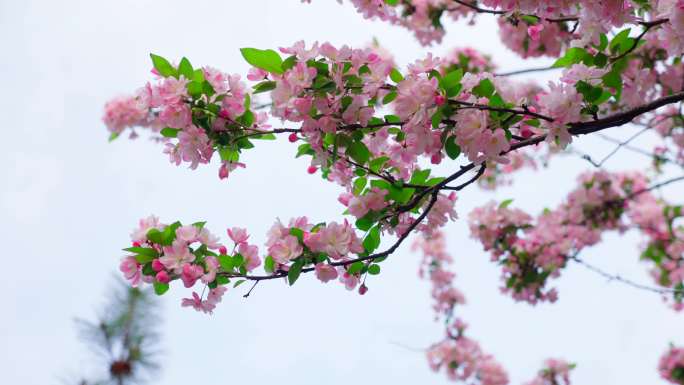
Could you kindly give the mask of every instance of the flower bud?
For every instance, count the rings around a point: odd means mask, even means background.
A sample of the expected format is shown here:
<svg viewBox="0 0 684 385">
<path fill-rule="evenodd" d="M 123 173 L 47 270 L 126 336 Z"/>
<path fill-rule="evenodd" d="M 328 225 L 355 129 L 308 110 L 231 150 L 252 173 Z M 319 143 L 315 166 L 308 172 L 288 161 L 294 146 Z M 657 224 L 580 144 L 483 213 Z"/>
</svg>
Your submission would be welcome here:
<svg viewBox="0 0 684 385">
<path fill-rule="evenodd" d="M 160 261 L 159 259 L 154 259 L 151 265 L 153 270 L 157 272 L 164 270 L 164 266 L 163 265 Z"/>
<path fill-rule="evenodd" d="M 165 271 L 159 271 L 156 275 L 155 277 L 158 282 L 163 283 L 168 283 L 170 282 L 170 278 L 167 272 Z"/>
</svg>

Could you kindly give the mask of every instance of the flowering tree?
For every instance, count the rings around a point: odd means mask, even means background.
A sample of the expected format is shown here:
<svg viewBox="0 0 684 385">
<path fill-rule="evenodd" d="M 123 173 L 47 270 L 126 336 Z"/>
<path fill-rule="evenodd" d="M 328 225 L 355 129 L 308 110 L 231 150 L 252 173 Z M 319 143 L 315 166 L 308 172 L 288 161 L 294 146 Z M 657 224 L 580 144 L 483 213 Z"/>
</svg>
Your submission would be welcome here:
<svg viewBox="0 0 684 385">
<path fill-rule="evenodd" d="M 683 214 L 681 206 L 658 197 L 654 190 L 684 179 L 675 172 L 684 166 L 684 115 L 680 112 L 684 93 L 684 0 L 349 0 L 363 16 L 410 28 L 423 45 L 442 39 L 444 17 L 474 21 L 479 17 L 497 17 L 503 44 L 525 58 L 543 56 L 557 58 L 552 67 L 500 73 L 490 58 L 468 48 L 456 49 L 441 59 L 429 54 L 401 71 L 387 52 L 376 46 L 358 49 L 300 42 L 278 50 L 245 48 L 240 53 L 252 67 L 246 77 L 250 84 L 211 67 L 196 68 L 184 57 L 176 64 L 152 53 L 154 80 L 130 96 L 114 99 L 105 106 L 104 121 L 113 139 L 129 128 L 132 138 L 140 128 L 149 130 L 175 165 L 186 163 L 193 169 L 220 157 L 219 179 L 246 167 L 239 157 L 261 140 L 273 140 L 281 134 L 297 145 L 296 156 L 310 158 L 309 172 L 343 187 L 338 200 L 346 208 L 344 221 L 311 221 L 304 216 L 272 225 L 264 251 L 250 243 L 247 230 L 237 227 L 227 229 L 228 243 L 224 245 L 203 223 L 163 223 L 154 216 L 141 220 L 119 269 L 133 285 L 151 283 L 158 294 L 164 294 L 172 281 L 180 280 L 185 287 L 208 286 L 206 298 L 195 291 L 181 305 L 211 314 L 230 285 L 254 282 L 245 296 L 260 282 L 283 279 L 291 286 L 305 273 L 313 273 L 322 283 L 338 280 L 349 290 L 367 293 L 366 278 L 380 274 L 382 263 L 403 245 L 412 232 L 420 236 L 414 246 L 424 254 L 420 274 L 431 281 L 435 313 L 446 321 L 445 338 L 428 349 L 428 362 L 434 370 L 443 369 L 451 379 L 469 384 L 500 385 L 509 383 L 505 370 L 466 333 L 466 324 L 454 312 L 466 299 L 453 285 L 454 274 L 447 269 L 451 261 L 440 228 L 456 217 L 456 193 L 465 188 L 493 189 L 510 182 L 516 170 L 533 167 L 567 150 L 574 139 L 628 124 L 642 129 L 628 140 L 619 142 L 610 156 L 619 150 L 631 150 L 651 158 L 641 170 L 615 173 L 602 169 L 603 162 L 584 156 L 591 166 L 559 207 L 533 215 L 511 207 L 511 201 L 490 203 L 468 214 L 471 233 L 501 268 L 502 292 L 529 304 L 556 301 L 558 294 L 552 283 L 570 263 L 579 263 L 602 275 L 662 295 L 676 312 L 684 307 L 684 229 L 675 223 Z M 583 249 L 599 243 L 605 231 L 621 231 L 638 230 L 646 241 L 640 257 L 648 263 L 655 284 L 635 283 L 596 268 L 579 257 Z M 530 384 L 568 384 L 572 363 L 550 358 Z M 684 350 L 672 346 L 660 361 L 660 374 L 671 383 L 684 384 Z M 517 73 L 558 70 L 558 79 L 545 85 L 513 80 Z M 645 131 L 655 131 L 661 142 L 653 149 L 634 148 L 628 142 Z M 437 176 L 428 165 L 448 162 L 453 172 Z M 390 246 L 380 249 L 383 237 Z"/>
</svg>

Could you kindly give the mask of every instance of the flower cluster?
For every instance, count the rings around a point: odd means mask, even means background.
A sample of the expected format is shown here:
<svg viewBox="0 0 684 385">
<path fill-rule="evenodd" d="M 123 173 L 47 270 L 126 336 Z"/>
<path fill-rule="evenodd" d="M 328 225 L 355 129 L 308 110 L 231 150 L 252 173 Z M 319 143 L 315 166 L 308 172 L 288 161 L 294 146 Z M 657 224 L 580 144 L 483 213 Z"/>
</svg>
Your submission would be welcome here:
<svg viewBox="0 0 684 385">
<path fill-rule="evenodd" d="M 429 237 L 419 238 L 413 245 L 413 250 L 421 250 L 422 260 L 419 271 L 419 277 L 430 280 L 432 288 L 431 294 L 436 318 L 443 318 L 446 326 L 446 337 L 441 341 L 431 346 L 427 351 L 427 358 L 430 366 L 435 372 L 443 369 L 450 380 L 471 384 L 490 385 L 505 385 L 509 383 L 508 374 L 493 356 L 484 352 L 478 342 L 465 335 L 467 324 L 454 314 L 455 306 L 465 304 L 465 297 L 453 284 L 455 274 L 446 269 L 454 260 L 446 250 L 446 242 L 443 232 L 436 232 Z M 569 385 L 569 371 L 575 367 L 562 360 L 548 359 L 536 378 L 526 385 Z"/>
<path fill-rule="evenodd" d="M 598 42 L 600 34 L 608 32 L 610 29 L 633 23 L 642 15 L 648 14 L 652 17 L 670 18 L 673 22 L 661 33 L 661 39 L 669 41 L 673 54 L 677 54 L 677 49 L 681 49 L 684 33 L 681 28 L 682 12 L 681 0 L 653 1 L 595 1 L 589 0 L 573 1 L 565 0 L 559 1 L 537 0 L 513 1 L 487 0 L 474 3 L 466 1 L 460 2 L 449 0 L 404 0 L 400 1 L 368 0 L 350 0 L 360 14 L 369 19 L 377 19 L 393 24 L 402 26 L 412 31 L 421 43 L 427 45 L 441 41 L 444 36 L 443 17 L 448 16 L 457 19 L 483 14 L 498 15 L 502 41 L 506 46 L 525 57 L 542 55 L 557 56 L 561 47 L 572 44 L 577 45 Z"/>
<path fill-rule="evenodd" d="M 186 225 L 176 222 L 169 225 L 160 223 L 157 217 L 151 216 L 141 220 L 131 235 L 132 246 L 123 250 L 127 252 L 120 264 L 120 270 L 126 279 L 134 286 L 144 283 L 152 284 L 157 294 L 164 295 L 172 281 L 180 280 L 186 288 L 193 288 L 198 282 L 210 289 L 206 298 L 196 292 L 192 292 L 192 297 L 183 299 L 182 304 L 206 313 L 211 313 L 227 290 L 226 285 L 234 280 L 234 287 L 252 278 L 248 274 L 263 264 L 258 247 L 248 242 L 250 236 L 245 229 L 235 227 L 227 229 L 227 234 L 233 246 L 230 250 L 220 242 L 219 238 L 208 231 L 202 222 Z M 363 244 L 349 222 L 311 224 L 306 217 L 293 218 L 286 227 L 278 220 L 269 231 L 266 246 L 268 255 L 263 259 L 264 270 L 274 278 L 285 277 L 292 285 L 303 271 L 315 271 L 317 278 L 324 283 L 337 278 L 349 290 L 355 289 L 365 278 L 367 274 L 378 275 L 381 267 L 375 263 L 364 263 L 351 259 L 352 255 L 368 255 L 368 250 L 377 246 L 379 242 L 379 230 L 372 231 Z M 363 283 L 358 290 L 363 295 L 368 289 Z"/>
<path fill-rule="evenodd" d="M 661 358 L 658 367 L 661 377 L 671 383 L 676 384 L 684 384 L 684 349 L 672 346 Z"/>
<path fill-rule="evenodd" d="M 239 160 L 239 155 L 242 150 L 254 147 L 249 138 L 267 139 L 271 138 L 260 135 L 261 130 L 271 127 L 264 123 L 267 117 L 265 113 L 255 113 L 250 108 L 251 98 L 239 76 L 226 74 L 210 67 L 195 69 L 185 57 L 176 67 L 160 56 L 151 55 L 154 66 L 153 72 L 158 80 L 154 83 L 148 83 L 130 96 L 117 98 L 106 104 L 103 119 L 114 139 L 127 128 L 132 129 L 132 136 L 136 136 L 135 127 L 148 128 L 155 134 L 157 139 L 165 143 L 164 152 L 169 155 L 170 162 L 175 164 L 188 163 L 193 170 L 200 164 L 209 163 L 215 151 L 220 154 L 222 165 L 219 171 L 219 177 L 223 179 L 237 167 L 245 167 Z"/>
<path fill-rule="evenodd" d="M 583 249 L 599 242 L 603 231 L 610 230 L 626 230 L 626 225 L 621 218 L 628 204 L 626 200 L 633 193 L 646 189 L 646 179 L 640 175 L 627 173 L 615 174 L 600 171 L 579 176 L 579 187 L 570 193 L 563 204 L 554 210 L 547 210 L 535 219 L 520 210 L 509 208 L 510 200 L 497 206 L 493 202 L 472 212 L 469 217 L 471 235 L 482 243 L 485 250 L 490 251 L 493 260 L 502 264 L 503 291 L 509 293 L 516 299 L 534 304 L 540 301 L 556 301 L 557 291 L 546 287 L 549 278 L 557 278 L 569 259 L 576 255 Z"/>
<path fill-rule="evenodd" d="M 240 228 L 228 229 L 227 234 L 234 244 L 233 248 L 230 252 L 220 241 L 218 237 L 209 232 L 201 222 L 190 225 L 182 225 L 179 221 L 169 225 L 160 223 L 157 217 L 151 216 L 140 221 L 139 225 L 131 235 L 133 245 L 123 250 L 129 254 L 122 259 L 120 269 L 124 276 L 135 286 L 142 282 L 153 284 L 157 294 L 164 294 L 169 288 L 169 284 L 175 280 L 180 280 L 186 288 L 193 288 L 198 281 L 210 288 L 206 300 L 196 292 L 192 292 L 192 298 L 183 299 L 182 306 L 191 306 L 196 310 L 211 313 L 227 289 L 223 286 L 229 283 L 232 275 L 249 272 L 261 265 L 261 260 L 258 254 L 258 247 L 247 243 L 249 237 L 246 231 Z"/>
<path fill-rule="evenodd" d="M 240 53 L 251 66 L 245 79 L 209 67 L 195 68 L 185 57 L 176 64 L 152 54 L 154 80 L 131 94 L 106 103 L 103 118 L 113 140 L 128 129 L 133 139 L 140 127 L 150 131 L 174 165 L 187 164 L 193 169 L 220 157 L 218 175 L 221 180 L 245 165 L 240 158 L 244 151 L 255 147 L 255 140 L 286 134 L 289 142 L 297 145 L 296 156 L 309 158 L 308 171 L 342 187 L 338 200 L 346 208 L 344 220 L 315 223 L 303 217 L 273 224 L 261 256 L 244 228 L 228 228 L 231 250 L 206 229 L 203 222 L 162 224 L 155 216 L 141 220 L 119 269 L 132 284 L 150 283 L 161 296 L 175 280 L 190 288 L 204 284 L 180 305 L 211 314 L 229 288 L 247 282 L 282 278 L 292 286 L 302 273 L 312 272 L 323 283 L 335 280 L 362 295 L 367 292 L 366 278 L 380 273 L 380 264 L 414 231 L 425 237 L 416 244 L 423 252 L 420 276 L 430 280 L 434 313 L 446 323 L 445 339 L 429 348 L 428 360 L 433 370 L 444 370 L 449 378 L 470 384 L 505 385 L 510 381 L 504 368 L 465 333 L 467 325 L 453 313 L 466 299 L 453 284 L 455 275 L 446 268 L 451 262 L 440 228 L 457 219 L 456 192 L 473 183 L 489 189 L 509 183 L 512 172 L 544 163 L 547 158 L 566 149 L 574 137 L 633 122 L 656 129 L 662 140 L 654 149 L 654 171 L 661 174 L 665 163 L 684 165 L 684 117 L 673 103 L 683 101 L 684 73 L 684 0 L 637 1 L 633 0 L 483 0 L 478 2 L 445 0 L 349 0 L 364 17 L 380 19 L 412 30 L 423 45 L 438 41 L 444 36 L 443 17 L 475 19 L 476 14 L 497 15 L 503 44 L 525 58 L 543 56 L 558 57 L 552 67 L 563 68 L 561 76 L 545 85 L 511 80 L 512 73 L 494 73 L 497 68 L 489 57 L 469 48 L 452 49 L 443 59 L 430 54 L 400 70 L 390 55 L 376 44 L 360 49 L 317 42 L 308 46 L 302 41 L 278 50 L 243 48 Z M 584 248 L 597 244 L 605 231 L 637 228 L 648 238 L 641 257 L 652 265 L 651 273 L 664 294 L 671 294 L 674 309 L 684 310 L 684 227 L 677 224 L 683 209 L 653 196 L 642 173 L 611 173 L 600 171 L 582 174 L 576 187 L 558 207 L 535 216 L 509 207 L 511 201 L 479 207 L 468 215 L 471 233 L 502 268 L 503 292 L 525 302 L 555 301 L 558 293 L 548 285 Z M 552 358 L 528 385 L 568 385 L 572 364 Z M 660 373 L 672 383 L 684 383 L 684 367 L 681 349 L 672 348 L 661 360 Z M 448 177 L 436 175 L 426 165 L 438 165 L 448 159 L 469 161 Z M 383 236 L 395 236 L 394 243 L 383 251 L 378 251 Z M 546 141 L 541 152 L 525 153 L 520 150 Z M 266 275 L 254 275 L 253 271 L 262 265 Z M 475 171 L 475 175 L 463 183 L 460 178 Z"/>
<path fill-rule="evenodd" d="M 650 194 L 640 194 L 631 204 L 628 214 L 631 220 L 647 239 L 646 246 L 640 258 L 652 264 L 651 275 L 658 286 L 671 290 L 672 307 L 678 311 L 684 310 L 684 227 L 675 224 L 676 219 L 682 217 L 682 206 L 672 206 Z"/>
<path fill-rule="evenodd" d="M 534 379 L 524 385 L 570 385 L 569 372 L 577 366 L 560 359 L 549 359 L 544 362 L 544 366 L 543 368 Z"/>
</svg>

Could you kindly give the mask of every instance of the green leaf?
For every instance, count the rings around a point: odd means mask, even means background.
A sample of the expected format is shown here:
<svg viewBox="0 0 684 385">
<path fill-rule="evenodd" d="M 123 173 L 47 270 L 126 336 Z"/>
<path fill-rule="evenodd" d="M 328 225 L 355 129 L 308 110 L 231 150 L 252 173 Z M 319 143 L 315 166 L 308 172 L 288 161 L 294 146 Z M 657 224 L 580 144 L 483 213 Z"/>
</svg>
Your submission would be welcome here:
<svg viewBox="0 0 684 385">
<path fill-rule="evenodd" d="M 247 281 L 245 280 L 239 280 L 234 283 L 233 288 L 235 288 L 244 283 L 245 282 Z"/>
<path fill-rule="evenodd" d="M 152 242 L 157 244 L 161 244 L 163 240 L 162 232 L 155 228 L 149 229 L 146 235 L 147 239 Z"/>
<path fill-rule="evenodd" d="M 236 253 L 232 258 L 232 265 L 235 267 L 241 267 L 245 264 L 246 260 L 245 259 L 240 253 Z"/>
<path fill-rule="evenodd" d="M 360 177 L 355 180 L 353 184 L 354 188 L 353 189 L 353 193 L 358 196 L 364 189 L 367 183 L 367 178 L 365 177 Z"/>
<path fill-rule="evenodd" d="M 157 282 L 156 279 L 153 283 L 154 290 L 156 294 L 160 296 L 167 292 L 169 288 L 169 283 L 165 283 Z"/>
<path fill-rule="evenodd" d="M 303 230 L 298 228 L 292 227 L 289 231 L 290 235 L 295 236 L 301 244 L 302 242 L 303 244 L 303 238 L 304 234 Z"/>
<path fill-rule="evenodd" d="M 364 266 L 363 262 L 358 261 L 351 264 L 347 267 L 347 272 L 352 275 L 361 272 Z"/>
<path fill-rule="evenodd" d="M 381 267 L 380 266 L 376 264 L 373 264 L 368 267 L 368 273 L 371 275 L 378 275 L 380 272 L 381 271 Z"/>
<path fill-rule="evenodd" d="M 272 133 L 267 133 L 265 134 L 255 135 L 250 137 L 251 139 L 262 140 L 275 140 L 276 138 L 276 136 Z"/>
<path fill-rule="evenodd" d="M 364 143 L 359 141 L 353 141 L 346 150 L 346 154 L 358 163 L 362 165 L 368 161 L 370 157 L 370 152 Z"/>
<path fill-rule="evenodd" d="M 463 70 L 460 68 L 450 72 L 446 75 L 440 80 L 440 86 L 446 93 L 448 97 L 452 97 L 457 96 L 461 89 L 461 80 L 463 76 Z"/>
<path fill-rule="evenodd" d="M 219 264 L 223 270 L 228 271 L 232 271 L 234 268 L 232 261 L 232 257 L 231 257 L 227 255 L 219 255 L 217 258 Z"/>
<path fill-rule="evenodd" d="M 608 62 L 608 58 L 607 55 L 604 54 L 599 52 L 600 53 L 597 53 L 594 59 L 594 63 L 597 67 L 601 68 L 605 67 Z"/>
<path fill-rule="evenodd" d="M 273 273 L 275 269 L 275 262 L 273 258 L 270 255 L 266 257 L 264 263 L 264 270 L 268 273 Z"/>
<path fill-rule="evenodd" d="M 282 59 L 276 51 L 270 49 L 264 50 L 253 48 L 241 48 L 240 50 L 242 55 L 247 62 L 253 66 L 272 73 L 281 74 L 284 72 L 282 67 L 283 63 Z"/>
<path fill-rule="evenodd" d="M 405 79 L 404 78 L 402 74 L 395 68 L 393 68 L 390 73 L 390 79 L 396 83 L 398 83 Z"/>
<path fill-rule="evenodd" d="M 203 69 L 196 69 L 193 74 L 193 76 L 191 80 L 193 80 L 193 82 L 202 83 L 205 81 Z"/>
<path fill-rule="evenodd" d="M 144 264 L 150 262 L 159 256 L 158 252 L 154 249 L 150 248 L 136 247 L 131 247 L 122 250 L 137 254 L 135 258 L 138 263 Z"/>
<path fill-rule="evenodd" d="M 169 138 L 173 138 L 177 137 L 179 131 L 181 131 L 181 129 L 172 128 L 168 127 L 164 127 L 160 132 L 162 136 Z"/>
<path fill-rule="evenodd" d="M 358 219 L 355 223 L 356 226 L 359 230 L 364 231 L 368 231 L 372 226 L 374 222 L 370 213 L 365 216 L 361 218 Z"/>
<path fill-rule="evenodd" d="M 194 81 L 187 83 L 187 89 L 189 94 L 194 97 L 196 98 L 200 96 L 203 92 L 204 91 L 203 84 L 204 81 L 200 82 Z"/>
<path fill-rule="evenodd" d="M 443 116 L 442 110 L 441 109 L 437 109 L 435 113 L 433 115 L 431 119 L 431 124 L 433 128 L 437 129 L 442 122 Z"/>
<path fill-rule="evenodd" d="M 422 185 L 427 179 L 430 175 L 431 171 L 430 169 L 426 169 L 422 170 L 418 170 L 414 172 L 410 180 L 410 184 Z"/>
<path fill-rule="evenodd" d="M 379 247 L 380 243 L 380 231 L 379 226 L 374 226 L 369 232 L 363 242 L 363 246 L 366 252 L 366 253 L 370 254 Z"/>
<path fill-rule="evenodd" d="M 187 58 L 183 57 L 180 62 L 178 67 L 178 71 L 179 75 L 182 75 L 185 79 L 192 80 L 194 77 L 194 70 L 190 62 Z"/>
<path fill-rule="evenodd" d="M 383 166 L 389 159 L 389 158 L 385 156 L 381 156 L 370 161 L 369 163 L 369 167 L 373 172 L 378 173 Z"/>
<path fill-rule="evenodd" d="M 633 42 L 634 39 L 628 38 L 631 31 L 631 27 L 621 31 L 614 37 L 610 43 L 609 48 L 612 53 L 618 53 L 622 54 L 631 48 L 634 43 Z"/>
<path fill-rule="evenodd" d="M 168 60 L 160 56 L 151 53 L 150 56 L 152 60 L 154 67 L 161 76 L 166 77 L 171 77 L 169 76 L 177 77 L 177 70 L 170 64 Z"/>
<path fill-rule="evenodd" d="M 461 152 L 461 147 L 456 144 L 455 140 L 455 136 L 449 136 L 446 141 L 445 144 L 445 150 L 446 152 L 448 157 L 454 160 L 458 158 L 460 156 Z"/>
<path fill-rule="evenodd" d="M 394 115 L 385 115 L 384 118 L 387 123 L 394 124 L 399 124 L 401 123 L 401 119 L 398 116 Z"/>
<path fill-rule="evenodd" d="M 252 93 L 256 94 L 265 92 L 270 91 L 276 88 L 276 82 L 274 81 L 263 81 L 253 86 L 254 92 Z"/>
<path fill-rule="evenodd" d="M 290 286 L 291 286 L 296 282 L 299 277 L 301 273 L 302 268 L 304 264 L 303 260 L 299 260 L 295 261 L 290 267 L 288 271 L 288 281 Z"/>
<path fill-rule="evenodd" d="M 313 149 L 309 143 L 306 143 L 299 145 L 297 153 L 295 157 L 298 158 L 304 155 L 313 155 L 314 153 Z"/>
<path fill-rule="evenodd" d="M 558 68 L 567 67 L 584 61 L 587 56 L 592 57 L 585 49 L 578 47 L 572 47 L 567 50 L 564 56 L 558 59 L 552 66 L 552 68 Z"/>
<path fill-rule="evenodd" d="M 513 199 L 508 199 L 503 201 L 502 201 L 499 206 L 499 208 L 507 208 L 513 201 Z"/>
<path fill-rule="evenodd" d="M 109 137 L 108 140 L 110 142 L 114 141 L 116 139 L 120 136 L 120 133 L 116 132 L 112 132 Z"/>
<path fill-rule="evenodd" d="M 473 88 L 472 93 L 477 96 L 489 98 L 494 94 L 495 90 L 494 84 L 488 79 L 483 79 L 477 86 Z"/>
<path fill-rule="evenodd" d="M 283 71 L 287 71 L 295 66 L 297 61 L 296 59 L 297 59 L 295 55 L 292 55 L 284 60 L 282 66 Z"/>
<path fill-rule="evenodd" d="M 390 103 L 395 100 L 398 95 L 396 91 L 392 91 L 383 97 L 382 102 L 385 105 Z"/>
</svg>

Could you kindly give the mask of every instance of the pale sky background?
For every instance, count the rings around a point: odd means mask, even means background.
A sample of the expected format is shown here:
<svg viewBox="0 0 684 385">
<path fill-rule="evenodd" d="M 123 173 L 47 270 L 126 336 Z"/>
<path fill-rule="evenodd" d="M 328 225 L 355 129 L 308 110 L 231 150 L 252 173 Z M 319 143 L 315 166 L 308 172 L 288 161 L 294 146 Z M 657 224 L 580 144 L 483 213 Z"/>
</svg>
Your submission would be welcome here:
<svg viewBox="0 0 684 385">
<path fill-rule="evenodd" d="M 20 1 L 0 0 L 0 71 L 5 78 L 0 100 L 0 126 L 5 134 L 0 159 L 0 240 L 3 245 L 3 314 L 0 318 L 0 369 L 3 384 L 51 384 L 88 370 L 90 354 L 76 337 L 73 317 L 90 317 L 102 300 L 129 234 L 139 218 L 154 213 L 166 222 L 207 220 L 209 229 L 225 237 L 226 226 L 246 226 L 260 246 L 274 219 L 306 214 L 315 221 L 339 219 L 342 208 L 335 200 L 340 189 L 306 173 L 307 161 L 293 157 L 296 146 L 282 140 L 261 143 L 244 156 L 249 169 L 232 174 L 228 182 L 218 181 L 216 163 L 192 171 L 170 165 L 161 148 L 145 138 L 107 143 L 107 133 L 100 119 L 105 101 L 115 95 L 131 92 L 150 78 L 150 51 L 177 60 L 185 54 L 196 66 L 209 65 L 243 75 L 248 68 L 239 55 L 239 47 L 283 47 L 301 39 L 363 46 L 376 36 L 402 65 L 431 51 L 440 56 L 453 46 L 473 46 L 493 55 L 505 70 L 537 66 L 547 61 L 523 62 L 499 44 L 493 18 L 482 17 L 477 28 L 450 24 L 443 45 L 423 49 L 406 30 L 362 19 L 348 3 L 342 6 L 331 0 L 317 0 L 306 6 L 295 0 L 214 0 Z M 262 284 L 247 301 L 237 292 L 228 292 L 212 318 L 180 307 L 180 297 L 189 293 L 176 285 L 163 299 L 164 367 L 156 384 L 350 384 L 447 384 L 446 376 L 429 371 L 424 354 L 405 347 L 424 348 L 442 337 L 442 325 L 433 321 L 428 285 L 417 280 L 419 257 L 404 247 L 383 265 L 383 274 L 368 281 L 369 291 L 364 298 L 336 284 L 324 285 L 307 275 L 292 289 L 280 281 Z M 559 303 L 534 308 L 498 294 L 499 272 L 476 242 L 469 239 L 463 218 L 447 227 L 449 247 L 456 258 L 457 284 L 465 293 L 470 304 L 460 310 L 471 326 L 470 335 L 507 368 L 513 385 L 532 378 L 546 357 L 566 358 L 579 364 L 573 375 L 575 384 L 661 384 L 655 365 L 671 341 L 684 344 L 683 315 L 672 312 L 656 295 L 609 282 L 577 266 L 571 266 L 555 284 L 561 290 Z M 557 205 L 589 164 L 575 157 L 554 160 L 551 170 L 538 173 L 523 172 L 513 186 L 493 194 L 471 189 L 461 194 L 456 209 L 464 219 L 472 208 L 493 199 L 515 198 L 514 205 L 534 212 Z M 638 261 L 639 236 L 609 234 L 604 243 L 582 254 L 585 259 L 610 271 L 650 285 L 646 265 Z M 582 137 L 576 145 L 599 159 L 613 148 L 604 142 Z M 645 160 L 625 152 L 608 161 L 612 169 L 631 169 Z M 611 136 L 628 136 L 635 128 L 610 129 Z M 681 186 L 667 189 L 669 196 L 681 196 Z"/>
</svg>

